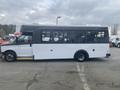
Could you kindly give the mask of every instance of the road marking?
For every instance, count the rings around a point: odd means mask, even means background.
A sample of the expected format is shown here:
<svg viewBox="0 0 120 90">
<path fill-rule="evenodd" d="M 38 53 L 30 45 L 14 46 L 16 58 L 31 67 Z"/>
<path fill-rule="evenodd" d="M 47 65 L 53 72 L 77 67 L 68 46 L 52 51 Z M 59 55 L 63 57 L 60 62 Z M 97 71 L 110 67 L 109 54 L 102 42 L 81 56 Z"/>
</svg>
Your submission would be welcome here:
<svg viewBox="0 0 120 90">
<path fill-rule="evenodd" d="M 85 72 L 84 68 L 84 64 L 81 64 L 81 68 L 78 63 L 76 65 L 78 73 L 79 76 L 81 81 L 82 81 L 84 90 L 91 90 L 87 82 L 86 75 L 85 77 L 85 73 L 84 70 Z"/>
</svg>

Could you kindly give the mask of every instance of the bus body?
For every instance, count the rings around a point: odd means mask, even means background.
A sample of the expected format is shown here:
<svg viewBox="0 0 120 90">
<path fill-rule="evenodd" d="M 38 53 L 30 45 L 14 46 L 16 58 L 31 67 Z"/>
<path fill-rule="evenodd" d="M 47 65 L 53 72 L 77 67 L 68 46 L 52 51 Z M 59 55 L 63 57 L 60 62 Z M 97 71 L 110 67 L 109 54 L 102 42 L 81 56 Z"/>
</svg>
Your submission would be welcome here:
<svg viewBox="0 0 120 90">
<path fill-rule="evenodd" d="M 11 44 L 1 46 L 1 51 L 6 61 L 23 60 L 29 59 L 34 60 L 59 59 L 63 59 L 74 58 L 79 60 L 80 61 L 84 61 L 85 59 L 92 58 L 97 58 L 106 57 L 110 56 L 109 45 L 109 41 L 108 28 L 106 27 L 93 27 L 83 26 L 79 27 L 73 26 L 35 26 L 23 25 L 21 29 L 22 34 L 20 37 L 16 38 L 15 42 Z"/>
</svg>

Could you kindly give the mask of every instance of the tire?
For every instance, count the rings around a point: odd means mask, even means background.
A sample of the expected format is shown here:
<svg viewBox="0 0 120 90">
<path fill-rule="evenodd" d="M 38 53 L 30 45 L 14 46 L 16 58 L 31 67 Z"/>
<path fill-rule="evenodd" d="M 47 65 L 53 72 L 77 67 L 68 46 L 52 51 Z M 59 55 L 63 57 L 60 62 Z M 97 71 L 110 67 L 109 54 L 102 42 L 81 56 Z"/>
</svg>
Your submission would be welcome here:
<svg viewBox="0 0 120 90">
<path fill-rule="evenodd" d="M 118 42 L 117 47 L 120 48 L 120 43 L 119 44 Z"/>
<path fill-rule="evenodd" d="M 78 62 L 82 62 L 86 60 L 88 58 L 88 54 L 85 52 L 79 52 L 75 54 L 74 58 L 78 60 Z"/>
<path fill-rule="evenodd" d="M 112 43 L 112 47 L 115 47 L 115 43 Z"/>
<path fill-rule="evenodd" d="M 11 51 L 7 51 L 6 53 L 5 51 L 5 61 L 10 62 L 12 62 L 16 60 L 16 56 L 15 52 Z"/>
</svg>

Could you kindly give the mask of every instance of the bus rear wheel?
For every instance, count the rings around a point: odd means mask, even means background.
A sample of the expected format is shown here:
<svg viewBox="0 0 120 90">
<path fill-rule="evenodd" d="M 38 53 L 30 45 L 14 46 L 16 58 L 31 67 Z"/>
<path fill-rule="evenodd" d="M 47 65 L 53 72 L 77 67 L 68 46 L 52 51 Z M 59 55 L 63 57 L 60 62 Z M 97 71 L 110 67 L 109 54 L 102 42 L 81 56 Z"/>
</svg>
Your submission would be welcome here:
<svg viewBox="0 0 120 90">
<path fill-rule="evenodd" d="M 5 60 L 8 62 L 12 62 L 16 60 L 16 54 L 12 51 L 9 51 L 5 52 Z"/>
<path fill-rule="evenodd" d="M 87 58 L 88 60 L 88 54 L 84 51 L 79 51 L 81 52 L 77 52 L 74 57 L 76 59 L 80 62 L 82 62 L 86 60 Z"/>
<path fill-rule="evenodd" d="M 86 57 L 84 53 L 80 53 L 77 59 L 80 63 L 81 62 L 85 61 Z"/>
</svg>

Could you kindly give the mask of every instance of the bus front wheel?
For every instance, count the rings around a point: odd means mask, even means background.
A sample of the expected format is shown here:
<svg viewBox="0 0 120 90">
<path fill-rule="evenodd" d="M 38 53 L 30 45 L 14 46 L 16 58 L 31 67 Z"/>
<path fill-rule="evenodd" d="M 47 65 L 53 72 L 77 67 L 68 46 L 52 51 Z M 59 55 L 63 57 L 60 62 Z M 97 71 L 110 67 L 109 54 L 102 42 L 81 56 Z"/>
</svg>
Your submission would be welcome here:
<svg viewBox="0 0 120 90">
<path fill-rule="evenodd" d="M 12 62 L 16 60 L 16 56 L 15 52 L 11 51 L 7 51 L 6 53 L 5 51 L 5 60 L 8 62 Z"/>
<path fill-rule="evenodd" d="M 117 47 L 120 48 L 120 43 L 118 43 Z"/>
</svg>

